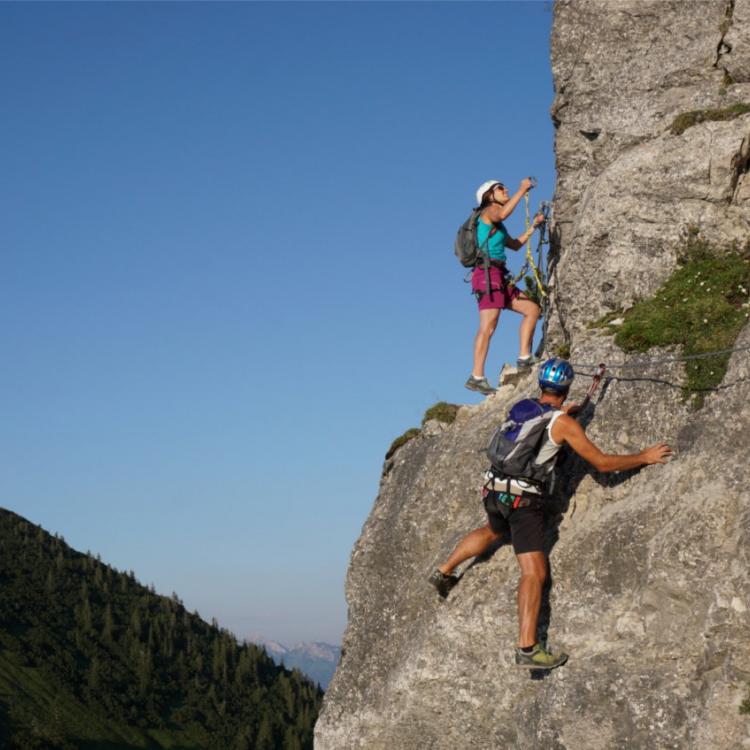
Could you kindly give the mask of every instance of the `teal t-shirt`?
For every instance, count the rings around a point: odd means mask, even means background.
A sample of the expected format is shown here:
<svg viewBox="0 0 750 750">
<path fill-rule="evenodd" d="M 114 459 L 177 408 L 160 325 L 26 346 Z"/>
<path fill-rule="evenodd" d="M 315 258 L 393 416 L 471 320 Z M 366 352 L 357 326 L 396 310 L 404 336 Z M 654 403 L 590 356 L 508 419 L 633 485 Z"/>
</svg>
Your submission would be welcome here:
<svg viewBox="0 0 750 750">
<path fill-rule="evenodd" d="M 506 261 L 505 245 L 508 234 L 502 222 L 497 223 L 497 230 L 489 239 L 488 249 L 490 258 L 493 260 Z M 485 243 L 492 228 L 492 225 L 484 223 L 480 217 L 477 222 L 477 241 L 481 250 L 484 251 Z"/>
</svg>

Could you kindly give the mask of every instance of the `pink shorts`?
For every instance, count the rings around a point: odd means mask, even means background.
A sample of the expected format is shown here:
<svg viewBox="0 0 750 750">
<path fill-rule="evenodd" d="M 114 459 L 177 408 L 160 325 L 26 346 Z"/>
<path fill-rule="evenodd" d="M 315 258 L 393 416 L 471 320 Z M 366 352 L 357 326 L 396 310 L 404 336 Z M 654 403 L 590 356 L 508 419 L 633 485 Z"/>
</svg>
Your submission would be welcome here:
<svg viewBox="0 0 750 750">
<path fill-rule="evenodd" d="M 511 283 L 512 279 L 506 267 L 491 266 L 490 273 L 491 294 L 484 293 L 486 286 L 485 270 L 477 266 L 472 273 L 471 282 L 473 293 L 482 292 L 478 297 L 478 310 L 510 308 L 512 301 L 521 296 L 521 291 Z"/>
</svg>

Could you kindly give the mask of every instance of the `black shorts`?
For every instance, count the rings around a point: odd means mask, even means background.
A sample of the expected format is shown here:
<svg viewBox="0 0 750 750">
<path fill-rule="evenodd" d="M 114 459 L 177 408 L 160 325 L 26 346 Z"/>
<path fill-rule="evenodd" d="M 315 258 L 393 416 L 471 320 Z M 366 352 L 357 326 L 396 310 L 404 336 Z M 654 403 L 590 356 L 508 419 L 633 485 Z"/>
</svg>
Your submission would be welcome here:
<svg viewBox="0 0 750 750">
<path fill-rule="evenodd" d="M 529 552 L 544 552 L 545 523 L 544 512 L 540 504 L 519 508 L 512 510 L 508 519 L 504 517 L 498 507 L 497 492 L 489 491 L 484 498 L 484 504 L 490 528 L 496 533 L 510 536 L 516 555 Z"/>
</svg>

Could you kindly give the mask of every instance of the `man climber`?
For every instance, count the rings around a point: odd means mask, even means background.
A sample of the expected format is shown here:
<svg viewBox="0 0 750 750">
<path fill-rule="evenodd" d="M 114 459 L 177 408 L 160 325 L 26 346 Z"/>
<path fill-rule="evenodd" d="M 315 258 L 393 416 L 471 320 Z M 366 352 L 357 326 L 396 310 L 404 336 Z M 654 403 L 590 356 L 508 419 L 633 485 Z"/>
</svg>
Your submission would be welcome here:
<svg viewBox="0 0 750 750">
<path fill-rule="evenodd" d="M 581 425 L 570 415 L 580 408 L 576 405 L 564 406 L 574 374 L 570 364 L 558 358 L 551 358 L 540 367 L 538 380 L 542 395 L 536 400 L 525 399 L 514 406 L 508 418 L 519 419 L 513 414 L 532 409 L 535 423 L 542 419 L 546 424 L 535 447 L 540 446 L 526 465 L 536 481 L 530 481 L 528 476 L 511 477 L 490 472 L 484 492 L 484 503 L 489 523 L 474 530 L 461 540 L 446 561 L 431 574 L 429 581 L 444 599 L 459 580 L 452 572 L 465 560 L 480 555 L 502 539 L 511 539 L 521 573 L 518 596 L 519 641 L 514 655 L 516 664 L 523 667 L 552 669 L 566 663 L 568 656 L 563 653 L 553 654 L 537 642 L 537 625 L 541 604 L 543 584 L 547 576 L 547 559 L 544 550 L 544 480 L 551 476 L 560 448 L 567 445 L 600 472 L 624 471 L 651 464 L 664 464 L 673 454 L 667 443 L 659 443 L 634 454 L 618 455 L 604 453 L 588 439 Z M 524 431 L 522 424 L 515 443 L 523 439 Z"/>
</svg>

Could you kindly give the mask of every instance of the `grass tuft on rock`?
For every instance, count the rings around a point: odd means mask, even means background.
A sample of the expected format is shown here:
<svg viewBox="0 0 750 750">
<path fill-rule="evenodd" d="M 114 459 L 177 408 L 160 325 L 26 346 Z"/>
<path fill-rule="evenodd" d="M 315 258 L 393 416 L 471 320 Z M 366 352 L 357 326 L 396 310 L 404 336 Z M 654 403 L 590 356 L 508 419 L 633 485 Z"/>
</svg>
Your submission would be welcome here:
<svg viewBox="0 0 750 750">
<path fill-rule="evenodd" d="M 409 428 L 392 442 L 385 456 L 386 460 L 390 459 L 396 452 L 400 448 L 412 439 L 419 435 L 422 431 L 418 428 Z"/>
<path fill-rule="evenodd" d="M 739 709 L 739 713 L 745 715 L 750 715 L 750 693 L 747 698 L 740 704 Z M 750 682 L 748 686 L 750 689 Z"/>
<path fill-rule="evenodd" d="M 422 420 L 422 426 L 428 421 L 433 419 L 447 424 L 451 424 L 455 421 L 459 406 L 455 404 L 448 403 L 443 401 L 439 401 L 428 409 L 425 413 Z"/>
<path fill-rule="evenodd" d="M 431 420 L 437 420 L 449 424 L 454 422 L 460 405 L 448 403 L 444 401 L 440 401 L 433 405 L 426 411 L 422 420 L 422 425 Z M 392 442 L 386 454 L 385 459 L 388 460 L 395 454 L 398 449 L 414 438 L 421 434 L 421 429 L 415 427 L 408 429 L 401 435 Z"/>
<path fill-rule="evenodd" d="M 569 343 L 564 343 L 557 347 L 555 354 L 556 356 L 566 360 L 570 358 L 571 352 L 571 347 Z"/>
<path fill-rule="evenodd" d="M 679 266 L 651 298 L 639 301 L 626 311 L 608 314 L 594 324 L 613 334 L 615 343 L 627 352 L 647 352 L 651 347 L 680 345 L 685 356 L 732 348 L 740 331 L 750 318 L 750 243 L 742 250 L 735 248 L 722 254 L 695 234 L 690 234 L 685 248 L 678 257 Z M 726 354 L 686 362 L 685 398 L 691 397 L 696 408 L 702 405 L 705 393 L 720 384 L 726 372 L 730 356 Z M 616 315 L 619 325 L 612 325 Z"/>
<path fill-rule="evenodd" d="M 722 121 L 731 120 L 745 114 L 750 113 L 750 103 L 740 102 L 721 109 L 714 109 L 710 108 L 685 112 L 679 115 L 673 120 L 670 131 L 673 135 L 680 135 L 690 128 L 700 123 L 708 121 Z"/>
</svg>

